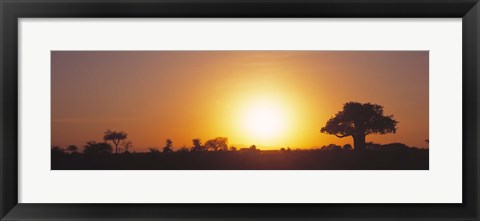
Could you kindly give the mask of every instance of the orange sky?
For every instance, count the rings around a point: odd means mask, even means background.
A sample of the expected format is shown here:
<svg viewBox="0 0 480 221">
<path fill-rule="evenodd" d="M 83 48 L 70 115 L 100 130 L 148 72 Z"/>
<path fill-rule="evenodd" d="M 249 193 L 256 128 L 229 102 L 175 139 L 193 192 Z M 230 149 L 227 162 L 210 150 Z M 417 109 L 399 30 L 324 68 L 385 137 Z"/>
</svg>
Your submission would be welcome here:
<svg viewBox="0 0 480 221">
<path fill-rule="evenodd" d="M 367 136 L 367 140 L 380 143 L 401 142 L 410 146 L 427 147 L 423 140 L 428 139 L 428 101 L 428 52 L 374 52 L 306 51 L 136 51 L 99 52 L 55 51 L 51 53 L 52 62 L 52 145 L 65 146 L 71 144 L 82 146 L 89 140 L 101 140 L 105 129 L 125 131 L 137 152 L 146 151 L 146 147 L 163 147 L 166 138 L 173 139 L 175 147 L 190 146 L 192 138 L 199 138 L 203 141 L 220 136 L 228 137 L 230 145 L 241 147 L 254 144 L 263 149 L 284 147 L 301 148 L 317 147 L 331 143 L 341 144 L 352 143 L 351 137 L 342 139 L 318 132 L 329 118 L 339 111 L 344 103 L 350 101 L 377 103 L 384 106 L 385 115 L 393 114 L 399 123 L 397 134 Z"/>
</svg>

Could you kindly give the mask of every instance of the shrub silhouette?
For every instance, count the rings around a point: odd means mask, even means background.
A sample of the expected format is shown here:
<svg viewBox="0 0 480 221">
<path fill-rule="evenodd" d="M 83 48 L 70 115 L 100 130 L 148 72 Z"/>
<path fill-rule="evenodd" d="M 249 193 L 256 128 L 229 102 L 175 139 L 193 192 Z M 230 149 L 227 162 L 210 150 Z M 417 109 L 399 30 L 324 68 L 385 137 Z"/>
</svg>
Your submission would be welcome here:
<svg viewBox="0 0 480 221">
<path fill-rule="evenodd" d="M 118 146 L 122 140 L 123 140 L 127 138 L 127 134 L 125 132 L 121 131 L 120 132 L 108 130 L 104 133 L 104 137 L 103 138 L 105 142 L 110 141 L 115 145 L 115 152 L 117 155 L 118 151 Z"/>
<path fill-rule="evenodd" d="M 122 146 L 124 147 L 125 151 L 125 153 L 129 153 L 131 151 L 129 150 L 133 148 L 133 143 L 130 141 L 127 142 L 122 142 Z"/>
<path fill-rule="evenodd" d="M 227 151 L 228 149 L 228 138 L 224 137 L 218 137 L 207 141 L 205 144 L 205 149 L 211 151 Z"/>
<path fill-rule="evenodd" d="M 161 152 L 160 151 L 157 147 L 150 147 L 152 148 L 148 148 L 149 152 L 149 153 L 153 154 L 157 154 Z"/>
<path fill-rule="evenodd" d="M 53 146 L 51 149 L 52 156 L 55 155 L 61 155 L 65 154 L 65 150 L 62 148 L 58 146 Z"/>
<path fill-rule="evenodd" d="M 204 146 L 202 146 L 202 144 L 201 139 L 197 138 L 196 138 L 192 140 L 193 146 L 191 150 L 192 152 L 203 151 L 205 150 Z"/>
<path fill-rule="evenodd" d="M 67 152 L 68 150 L 71 154 L 78 153 L 78 147 L 75 145 L 69 145 L 67 148 Z"/>
<path fill-rule="evenodd" d="M 338 112 L 335 116 L 329 119 L 324 127 L 320 130 L 322 133 L 331 134 L 341 138 L 351 136 L 353 137 L 355 151 L 361 151 L 365 150 L 365 139 L 367 135 L 374 134 L 378 134 L 395 133 L 397 129 L 396 126 L 398 121 L 394 120 L 393 115 L 384 116 L 383 111 L 383 106 L 376 104 L 366 103 L 362 104 L 357 102 L 349 102 L 343 105 L 343 110 Z"/>
<path fill-rule="evenodd" d="M 167 153 L 168 152 L 173 152 L 172 148 L 173 142 L 171 139 L 167 139 L 165 143 L 165 147 L 163 147 L 163 152 Z"/>
<path fill-rule="evenodd" d="M 177 152 L 190 152 L 190 149 L 185 146 L 183 146 L 183 147 L 177 150 Z"/>
<path fill-rule="evenodd" d="M 257 149 L 256 145 L 251 145 L 250 147 L 246 148 L 242 148 L 238 151 L 243 152 L 256 152 L 261 150 Z"/>
<path fill-rule="evenodd" d="M 350 144 L 346 144 L 342 147 L 344 151 L 345 150 L 352 150 L 353 149 L 351 145 Z"/>
<path fill-rule="evenodd" d="M 84 154 L 89 155 L 100 155 L 111 154 L 112 152 L 112 147 L 109 143 L 105 142 L 98 142 L 98 143 L 95 141 L 88 141 L 86 145 L 85 144 Z"/>
<path fill-rule="evenodd" d="M 330 144 L 326 146 L 322 146 L 321 150 L 335 151 L 342 150 L 342 147 L 338 145 L 334 144 Z"/>
</svg>

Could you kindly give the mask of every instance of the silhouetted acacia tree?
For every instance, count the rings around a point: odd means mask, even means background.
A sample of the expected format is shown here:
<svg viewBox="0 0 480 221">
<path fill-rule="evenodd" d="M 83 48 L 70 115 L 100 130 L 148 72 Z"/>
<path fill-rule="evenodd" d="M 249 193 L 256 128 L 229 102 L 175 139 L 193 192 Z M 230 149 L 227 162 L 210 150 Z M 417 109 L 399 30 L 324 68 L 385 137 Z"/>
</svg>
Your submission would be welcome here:
<svg viewBox="0 0 480 221">
<path fill-rule="evenodd" d="M 224 137 L 219 137 L 209 140 L 205 143 L 205 147 L 207 150 L 216 151 L 227 151 L 228 149 L 228 138 Z"/>
<path fill-rule="evenodd" d="M 86 145 L 85 144 L 84 154 L 91 155 L 98 155 L 111 154 L 112 152 L 112 147 L 109 143 L 105 142 L 98 142 L 98 143 L 95 141 L 88 141 Z"/>
<path fill-rule="evenodd" d="M 165 143 L 165 147 L 163 147 L 163 152 L 165 153 L 169 152 L 173 152 L 172 148 L 173 142 L 171 139 L 167 139 Z"/>
<path fill-rule="evenodd" d="M 321 130 L 320 132 L 334 135 L 340 138 L 352 136 L 354 141 L 354 151 L 361 151 L 365 149 L 365 136 L 372 134 L 378 134 L 395 133 L 397 129 L 396 128 L 398 121 L 394 120 L 393 115 L 384 115 L 382 105 L 367 103 L 362 104 L 357 102 L 349 102 L 343 105 L 343 110 L 338 112 L 335 116 L 329 119 L 326 124 Z"/>
<path fill-rule="evenodd" d="M 127 138 L 127 134 L 125 132 L 121 131 L 120 132 L 108 130 L 104 133 L 104 138 L 103 136 L 104 141 L 112 141 L 112 142 L 115 146 L 115 152 L 117 155 L 118 151 L 118 146 L 122 140 L 126 139 Z"/>
<path fill-rule="evenodd" d="M 200 139 L 198 138 L 192 140 L 193 144 L 193 146 L 191 150 L 191 151 L 195 152 L 196 151 L 204 151 L 204 147 L 203 147 Z"/>
</svg>

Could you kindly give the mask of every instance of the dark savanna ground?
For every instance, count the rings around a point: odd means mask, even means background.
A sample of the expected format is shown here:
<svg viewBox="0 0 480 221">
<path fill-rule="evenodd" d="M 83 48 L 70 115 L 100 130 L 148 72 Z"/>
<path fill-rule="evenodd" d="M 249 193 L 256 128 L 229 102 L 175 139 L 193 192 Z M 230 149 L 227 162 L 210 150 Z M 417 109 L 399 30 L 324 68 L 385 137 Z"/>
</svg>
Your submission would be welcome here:
<svg viewBox="0 0 480 221">
<path fill-rule="evenodd" d="M 249 150 L 232 151 L 170 152 L 134 153 L 105 154 L 91 155 L 80 153 L 69 154 L 52 151 L 52 170 L 429 170 L 429 149 L 410 148 L 402 144 L 372 145 L 363 152 L 355 151 L 338 147 L 309 150 L 275 150 L 271 151 Z"/>
</svg>

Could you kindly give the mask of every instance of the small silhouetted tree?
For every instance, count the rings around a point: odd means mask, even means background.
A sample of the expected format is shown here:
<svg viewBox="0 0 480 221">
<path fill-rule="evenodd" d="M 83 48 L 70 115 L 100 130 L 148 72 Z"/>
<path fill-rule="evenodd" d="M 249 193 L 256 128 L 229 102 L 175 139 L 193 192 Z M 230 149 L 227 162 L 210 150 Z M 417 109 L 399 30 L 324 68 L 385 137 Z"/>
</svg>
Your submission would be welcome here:
<svg viewBox="0 0 480 221">
<path fill-rule="evenodd" d="M 85 147 L 84 152 L 84 154 L 89 155 L 100 155 L 111 154 L 112 152 L 112 147 L 109 143 L 105 142 L 98 142 L 98 143 L 95 141 L 88 141 L 84 147 Z"/>
<path fill-rule="evenodd" d="M 171 139 L 167 139 L 165 143 L 165 147 L 163 147 L 163 151 L 164 153 L 173 152 L 172 148 L 173 142 Z"/>
<path fill-rule="evenodd" d="M 355 151 L 361 151 L 365 150 L 365 139 L 367 135 L 374 134 L 379 134 L 396 133 L 398 121 L 394 120 L 393 115 L 384 115 L 382 105 L 367 103 L 362 104 L 357 102 L 349 102 L 343 105 L 343 110 L 338 112 L 335 116 L 329 119 L 324 127 L 320 130 L 322 133 L 331 134 L 341 138 L 351 136 L 353 137 Z"/>
<path fill-rule="evenodd" d="M 258 150 L 257 149 L 256 145 L 252 145 L 248 148 L 251 150 L 254 151 Z"/>
<path fill-rule="evenodd" d="M 229 150 L 233 152 L 237 151 L 237 148 L 235 146 L 231 146 Z"/>
<path fill-rule="evenodd" d="M 192 140 L 193 146 L 191 150 L 193 152 L 199 151 L 203 151 L 204 149 L 202 145 L 201 140 L 198 138 L 196 138 Z"/>
<path fill-rule="evenodd" d="M 228 138 L 224 137 L 218 137 L 207 141 L 205 144 L 205 149 L 213 151 L 224 151 L 228 150 Z"/>
<path fill-rule="evenodd" d="M 115 152 L 117 155 L 118 151 L 118 146 L 122 140 L 123 140 L 127 138 L 127 134 L 125 132 L 121 131 L 120 132 L 108 130 L 104 133 L 104 138 L 103 136 L 104 141 L 111 141 L 115 146 Z"/>
<path fill-rule="evenodd" d="M 125 151 L 125 153 L 129 153 L 131 148 L 133 148 L 133 143 L 130 141 L 126 142 L 123 142 L 122 145 L 124 147 Z"/>
<path fill-rule="evenodd" d="M 78 147 L 75 145 L 69 145 L 67 148 L 67 149 L 71 154 L 78 153 Z"/>
</svg>

